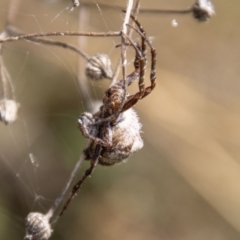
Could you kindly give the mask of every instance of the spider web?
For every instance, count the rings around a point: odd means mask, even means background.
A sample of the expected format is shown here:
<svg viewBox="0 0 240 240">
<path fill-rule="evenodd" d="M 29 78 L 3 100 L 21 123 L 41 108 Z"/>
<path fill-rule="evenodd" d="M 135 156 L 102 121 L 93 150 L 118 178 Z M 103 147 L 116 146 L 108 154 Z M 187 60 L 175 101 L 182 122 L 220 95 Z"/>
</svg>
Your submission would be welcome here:
<svg viewBox="0 0 240 240">
<path fill-rule="evenodd" d="M 50 207 L 65 185 L 72 167 L 79 156 L 85 144 L 76 128 L 77 118 L 81 112 L 89 110 L 95 106 L 95 102 L 101 99 L 103 90 L 110 82 L 97 83 L 85 82 L 79 84 L 80 78 L 85 78 L 82 72 L 87 61 L 79 60 L 79 69 L 77 65 L 79 58 L 76 53 L 54 46 L 49 46 L 27 41 L 4 45 L 3 52 L 4 69 L 8 82 L 8 97 L 16 100 L 21 104 L 18 119 L 13 125 L 5 126 L 1 123 L 1 145 L 0 149 L 1 179 L 1 222 L 10 222 L 14 227 L 12 232 L 7 229 L 1 228 L 2 232 L 1 238 L 15 239 L 24 238 L 24 219 L 30 211 L 46 212 Z M 101 24 L 102 31 L 107 31 L 111 28 L 119 28 L 118 24 L 110 20 L 95 2 L 96 7 L 92 6 L 93 10 L 91 14 L 97 14 L 97 21 L 89 17 L 86 9 L 80 14 L 79 9 L 72 9 L 72 2 L 56 1 L 24 1 L 14 10 L 13 21 L 14 26 L 21 32 L 72 31 L 79 31 L 78 18 L 84 22 L 81 27 L 90 31 L 96 31 Z M 90 42 L 97 42 L 97 46 L 92 48 L 85 38 L 79 45 L 90 55 L 100 51 L 110 55 L 117 43 L 112 39 L 108 41 L 96 39 Z M 11 13 L 7 5 L 2 3 L 1 18 L 6 22 L 7 15 Z M 78 46 L 77 38 L 62 39 L 58 40 Z M 62 168 L 68 169 L 68 173 L 63 173 Z M 18 1 L 13 1 L 12 5 L 17 5 Z M 121 21 L 121 14 L 119 14 L 119 24 Z M 55 175 L 60 177 L 53 177 Z"/>
<path fill-rule="evenodd" d="M 1 200 L 2 204 L 1 215 L 2 222 L 11 222 L 14 230 L 10 231 L 6 228 L 1 230 L 3 239 L 19 239 L 19 236 L 23 237 L 25 230 L 24 225 L 27 214 L 32 211 L 46 213 L 65 186 L 74 165 L 85 145 L 85 140 L 80 135 L 76 125 L 79 114 L 85 111 L 96 111 L 105 89 L 109 86 L 110 82 L 106 80 L 99 82 L 87 82 L 84 72 L 85 60 L 80 58 L 73 52 L 54 46 L 49 46 L 29 41 L 19 41 L 11 44 L 4 44 L 3 53 L 4 68 L 7 76 L 8 84 L 8 96 L 20 103 L 20 109 L 17 121 L 12 125 L 5 126 L 1 124 L 0 162 L 1 166 Z M 57 1 L 27 1 L 21 2 L 13 1 L 14 9 L 6 4 L 2 8 L 2 17 L 5 23 L 10 14 L 13 24 L 19 32 L 26 32 L 73 31 L 101 31 L 120 30 L 123 19 L 123 15 L 120 10 L 102 9 L 96 0 L 88 10 L 84 7 L 73 9 L 71 2 Z M 99 52 L 107 53 L 116 67 L 121 52 L 114 47 L 119 43 L 119 38 L 109 38 L 87 39 L 81 38 L 79 43 L 75 37 L 58 38 L 56 39 L 80 47 L 90 56 Z M 64 239 L 61 231 L 56 233 L 56 239 Z M 106 176 L 111 174 L 102 170 Z M 132 68 L 132 61 L 127 64 Z M 133 58 L 134 53 L 132 49 L 131 53 Z M 91 186 L 92 182 L 86 184 Z"/>
<path fill-rule="evenodd" d="M 19 239 L 19 236 L 24 236 L 24 219 L 30 211 L 47 212 L 64 187 L 74 164 L 84 148 L 85 142 L 77 130 L 76 121 L 80 113 L 86 111 L 96 111 L 104 91 L 109 85 L 109 81 L 105 80 L 101 82 L 87 82 L 84 72 L 85 60 L 81 59 L 73 52 L 54 46 L 49 46 L 29 41 L 21 41 L 11 44 L 5 44 L 3 50 L 4 71 L 6 72 L 8 83 L 8 97 L 14 99 L 21 104 L 17 122 L 7 126 L 1 125 L 1 146 L 0 150 L 1 166 L 2 212 L 2 222 L 11 221 L 15 231 L 10 231 L 6 228 L 2 232 L 3 238 Z M 120 10 L 117 15 L 108 10 L 103 10 L 95 0 L 88 14 L 86 8 L 77 9 L 73 9 L 71 2 L 64 2 L 46 1 L 41 3 L 37 1 L 24 1 L 24 6 L 20 5 L 15 9 L 13 15 L 6 3 L 3 7 L 7 10 L 2 10 L 2 18 L 8 18 L 7 15 L 11 13 L 12 22 L 19 32 L 77 31 L 108 31 L 112 29 L 119 29 L 123 20 L 123 15 Z M 121 53 L 114 48 L 119 42 L 118 38 L 102 39 L 83 39 L 79 44 L 76 38 L 65 38 L 67 39 L 57 38 L 61 41 L 80 46 L 90 55 L 100 52 L 108 53 L 115 66 Z M 5 201 L 9 201 L 8 206 Z"/>
<path fill-rule="evenodd" d="M 174 102 L 189 102 L 187 98 L 178 97 L 186 94 L 191 99 L 194 95 L 189 86 L 189 80 L 182 77 L 197 78 L 195 84 L 204 90 L 211 89 L 215 78 L 223 84 L 224 79 L 209 70 L 209 63 L 202 64 L 208 52 L 203 55 L 200 63 L 201 50 L 200 45 L 207 37 L 192 40 L 200 27 L 192 24 L 190 18 L 185 19 L 151 14 L 141 16 L 152 42 L 158 44 L 159 66 L 164 69 L 161 78 L 162 89 L 154 97 L 139 104 L 145 108 L 137 107 L 143 120 L 145 142 L 146 146 L 142 152 L 125 165 L 110 169 L 98 167 L 90 180 L 84 186 L 84 194 L 82 190 L 53 230 L 55 231 L 51 239 L 149 239 L 153 240 L 162 239 L 239 239 L 239 233 L 234 225 L 220 210 L 200 191 L 195 190 L 184 180 L 188 177 L 173 170 L 168 161 L 177 165 L 184 147 L 181 141 L 165 146 L 169 139 L 178 136 L 184 139 L 187 129 L 182 136 L 175 128 L 181 125 L 185 128 L 189 122 L 173 122 L 179 117 L 170 112 L 171 107 L 185 119 L 199 118 L 200 114 L 195 109 L 194 101 L 190 101 L 191 109 L 190 113 L 181 105 Z M 86 81 L 84 70 L 86 61 L 73 52 L 56 46 L 50 46 L 28 41 L 19 41 L 5 44 L 2 55 L 8 82 L 8 96 L 21 104 L 17 122 L 11 125 L 0 124 L 0 239 L 22 239 L 25 233 L 24 220 L 28 213 L 34 211 L 46 213 L 67 183 L 70 174 L 86 143 L 77 128 L 77 118 L 83 111 L 96 111 L 104 93 L 110 83 L 107 79 L 100 82 Z M 5 24 L 8 14 L 13 13 L 13 24 L 20 30 L 27 33 L 57 31 L 87 31 L 107 31 L 120 29 L 124 16 L 119 9 L 101 7 L 101 3 L 109 4 L 109 1 L 91 1 L 91 7 L 72 8 L 72 2 L 67 0 L 48 0 L 40 1 L 22 0 L 15 10 L 10 9 L 6 0 L 0 3 L 1 22 Z M 59 37 L 55 39 L 80 47 L 90 56 L 101 51 L 108 55 L 116 67 L 121 51 L 114 46 L 120 43 L 118 38 L 81 38 L 79 43 L 77 37 Z M 141 1 L 143 9 L 152 6 L 159 8 L 190 6 L 193 1 L 151 1 Z M 131 72 L 134 51 L 129 48 L 127 72 Z M 157 129 L 152 115 L 159 120 L 161 130 Z M 80 170 L 76 180 L 88 165 L 86 161 Z M 230 86 L 222 84 L 223 92 L 219 91 L 220 96 Z M 171 73 L 175 71 L 179 74 L 172 74 L 164 76 L 166 68 Z M 190 156 L 192 148 L 188 146 L 186 156 Z M 159 104 L 159 109 L 153 108 L 152 102 Z M 177 87 L 170 83 L 180 76 L 179 81 L 174 82 Z M 175 133 L 169 137 L 166 129 Z M 217 42 L 218 47 L 225 46 L 222 42 Z M 164 152 L 157 148 L 165 148 L 169 150 Z M 201 97 L 197 106 L 202 107 Z M 185 169 L 189 169 L 193 157 Z M 118 5 L 126 2 L 114 1 Z M 180 154 L 174 158 L 174 151 Z M 169 40 L 176 38 L 175 43 Z M 186 84 L 187 88 L 183 87 L 182 82 Z M 154 124 L 148 128 L 149 122 Z M 177 92 L 178 86 L 182 93 Z M 162 113 L 161 118 L 156 115 Z M 240 88 L 235 87 L 233 92 Z M 192 128 L 197 132 L 198 128 Z M 163 90 L 169 87 L 168 91 Z M 196 95 L 201 94 L 200 90 Z M 204 81 L 208 82 L 205 86 Z"/>
</svg>

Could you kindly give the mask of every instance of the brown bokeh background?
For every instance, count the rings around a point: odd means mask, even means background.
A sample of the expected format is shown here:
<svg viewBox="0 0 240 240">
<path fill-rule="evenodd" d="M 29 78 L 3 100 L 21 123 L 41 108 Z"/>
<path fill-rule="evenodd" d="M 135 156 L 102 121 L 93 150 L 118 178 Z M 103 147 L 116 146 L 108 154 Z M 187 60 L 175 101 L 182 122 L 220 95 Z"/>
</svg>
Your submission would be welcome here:
<svg viewBox="0 0 240 240">
<path fill-rule="evenodd" d="M 214 2 L 216 14 L 208 23 L 199 23 L 190 16 L 164 15 L 149 13 L 140 13 L 139 19 L 157 50 L 157 87 L 151 95 L 137 104 L 136 108 L 143 126 L 144 148 L 132 156 L 128 162 L 115 167 L 97 167 L 93 175 L 85 184 L 63 216 L 54 227 L 54 233 L 51 239 L 128 240 L 201 240 L 205 239 L 218 240 L 234 240 L 240 238 L 240 104 L 239 94 L 240 90 L 239 76 L 240 52 L 239 44 L 240 2 L 235 0 L 226 1 L 219 0 Z M 77 119 L 81 112 L 91 109 L 102 97 L 109 84 L 107 80 L 96 82 L 86 81 L 83 71 L 85 62 L 74 53 L 67 50 L 23 41 L 4 44 L 3 58 L 11 79 L 14 97 L 21 105 L 18 121 L 14 124 L 7 126 L 0 124 L 0 239 L 22 239 L 24 235 L 24 219 L 30 211 L 46 212 L 64 187 L 77 160 L 86 142 L 77 129 Z M 70 31 L 81 29 L 85 31 L 116 31 L 120 29 L 124 15 L 115 7 L 107 9 L 100 6 L 101 12 L 96 6 L 80 8 L 70 11 L 71 5 L 70 0 L 55 1 L 23 0 L 13 16 L 15 26 L 25 32 Z M 90 55 L 99 52 L 108 53 L 115 67 L 121 52 L 114 47 L 119 42 L 119 38 L 81 38 L 80 46 Z M 141 8 L 176 9 L 192 6 L 192 0 L 141 0 Z M 3 30 L 9 10 L 8 1 L 0 0 L 1 29 Z M 59 37 L 55 39 L 77 45 L 79 40 L 75 37 Z M 132 70 L 133 50 L 128 50 L 128 73 Z M 77 180 L 89 164 L 84 162 L 77 176 Z M 110 2 L 124 7 L 125 1 L 116 0 Z M 137 85 L 130 87 L 129 92 L 137 92 Z M 174 18 L 178 23 L 178 27 L 171 26 Z M 135 33 L 134 40 L 140 39 Z M 145 81 L 149 80 L 147 71 Z M 80 70 L 78 74 L 78 62 Z"/>
</svg>

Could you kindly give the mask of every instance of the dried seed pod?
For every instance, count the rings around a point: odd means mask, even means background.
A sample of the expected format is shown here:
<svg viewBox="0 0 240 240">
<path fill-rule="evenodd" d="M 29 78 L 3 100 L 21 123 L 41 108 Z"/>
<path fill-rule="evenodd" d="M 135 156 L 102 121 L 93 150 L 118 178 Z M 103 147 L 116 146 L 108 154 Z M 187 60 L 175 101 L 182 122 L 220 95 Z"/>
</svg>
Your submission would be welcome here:
<svg viewBox="0 0 240 240">
<path fill-rule="evenodd" d="M 194 5 L 192 11 L 193 9 L 193 16 L 198 20 L 202 22 L 202 21 L 206 21 L 212 17 L 215 13 L 214 7 L 210 0 L 197 0 L 197 1 Z"/>
<path fill-rule="evenodd" d="M 87 76 L 92 79 L 96 79 L 96 80 L 105 78 L 112 79 L 113 75 L 112 66 L 110 58 L 105 54 L 98 53 L 89 59 L 86 65 L 86 67 L 85 71 Z"/>
<path fill-rule="evenodd" d="M 72 0 L 73 4 L 73 7 L 78 7 L 80 4 L 78 0 Z"/>
<path fill-rule="evenodd" d="M 24 240 L 47 240 L 50 238 L 52 231 L 51 227 L 49 223 L 49 218 L 44 215 L 41 213 L 35 212 L 31 212 L 33 213 L 29 213 L 26 219 L 26 234 L 24 238 Z"/>
<path fill-rule="evenodd" d="M 1 100 L 0 101 L 0 120 L 4 122 L 6 124 L 13 123 L 17 118 L 17 114 L 19 106 L 20 105 L 13 100 L 3 99 Z"/>
</svg>

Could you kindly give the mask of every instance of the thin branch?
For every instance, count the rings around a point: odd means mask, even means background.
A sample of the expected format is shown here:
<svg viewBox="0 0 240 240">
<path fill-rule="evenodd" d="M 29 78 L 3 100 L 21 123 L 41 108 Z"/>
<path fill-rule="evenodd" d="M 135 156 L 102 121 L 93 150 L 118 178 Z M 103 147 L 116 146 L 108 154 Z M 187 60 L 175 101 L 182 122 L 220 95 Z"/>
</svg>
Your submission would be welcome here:
<svg viewBox="0 0 240 240">
<path fill-rule="evenodd" d="M 26 34 L 18 36 L 12 37 L 8 37 L 4 39 L 0 39 L 0 43 L 10 42 L 13 41 L 17 41 L 25 39 L 29 39 L 41 37 L 54 36 L 76 36 L 95 37 L 114 37 L 122 35 L 120 34 L 122 33 L 118 31 L 100 32 L 80 32 L 70 31 L 67 31 L 63 32 L 49 32 Z"/>
<path fill-rule="evenodd" d="M 5 99 L 7 98 L 8 87 L 6 86 L 8 85 L 7 82 L 7 81 L 4 68 L 4 64 L 2 58 L 2 46 L 0 43 L 0 80 L 2 84 L 2 97 L 0 98 Z"/>
<path fill-rule="evenodd" d="M 40 43 L 42 44 L 56 46 L 64 48 L 71 50 L 75 52 L 85 59 L 86 60 L 88 61 L 90 59 L 89 55 L 88 55 L 84 52 L 78 48 L 73 45 L 58 41 L 51 40 L 45 39 L 32 38 L 28 40 L 36 43 Z"/>
<path fill-rule="evenodd" d="M 154 13 L 159 14 L 188 14 L 192 12 L 193 11 L 192 8 L 193 7 L 185 9 L 180 10 L 168 9 L 141 9 L 140 11 L 141 13 L 154 14 Z"/>
<path fill-rule="evenodd" d="M 88 110 L 90 106 L 90 104 L 93 102 L 91 101 L 87 101 L 87 99 L 90 99 L 89 93 L 90 91 L 89 90 L 88 79 L 86 78 L 85 71 L 84 66 L 85 68 L 86 63 L 84 63 L 83 59 L 79 57 L 77 60 L 78 61 L 77 66 L 77 70 L 78 74 L 77 79 L 78 77 L 78 82 L 79 90 L 81 94 L 81 98 L 82 104 L 86 105 Z M 78 31 L 84 31 L 86 26 L 89 19 L 89 9 L 84 6 L 81 6 L 79 10 L 78 17 Z M 83 38 L 79 37 L 78 40 L 78 47 L 82 49 L 86 49 L 87 47 L 88 42 L 86 38 Z M 90 59 L 90 57 L 88 57 L 87 61 L 91 60 Z"/>
<path fill-rule="evenodd" d="M 58 217 L 62 216 L 65 211 L 68 207 L 73 198 L 77 192 L 81 187 L 82 185 L 89 176 L 90 178 L 90 176 L 98 163 L 98 160 L 100 152 L 102 147 L 99 145 L 97 145 L 96 148 L 95 153 L 96 151 L 96 158 L 94 158 L 94 156 L 92 161 L 91 159 L 90 168 L 87 169 L 81 179 L 74 185 L 71 194 L 70 192 L 70 197 L 68 198 L 61 211 Z"/>
<path fill-rule="evenodd" d="M 126 88 L 127 88 L 126 77 L 126 73 L 127 57 L 126 52 L 127 54 L 126 41 L 124 34 L 127 35 L 127 25 L 129 22 L 132 9 L 133 4 L 133 0 L 128 0 L 126 12 L 124 22 L 123 20 L 122 31 L 122 37 L 121 35 L 122 41 L 122 49 L 121 53 L 122 65 L 122 73 L 124 84 L 124 92 L 122 102 L 118 110 L 120 114 L 120 112 L 125 102 L 126 97 L 127 93 Z"/>
<path fill-rule="evenodd" d="M 9 24 L 14 21 L 14 19 L 20 3 L 20 0 L 11 0 L 9 1 L 8 12 L 6 18 L 5 28 L 1 34 L 0 36 L 0 40 L 2 40 L 6 38 L 7 36 L 7 32 L 6 30 Z M 3 50 L 2 48 L 2 44 L 0 44 L 0 76 L 2 84 L 2 97 L 3 99 L 7 99 L 8 89 L 8 85 L 5 71 L 4 64 L 2 57 Z"/>
<path fill-rule="evenodd" d="M 156 14 L 179 14 L 181 15 L 188 14 L 192 13 L 194 18 L 201 22 L 207 21 L 208 19 L 212 17 L 213 14 L 215 14 L 214 7 L 211 1 L 209 0 L 196 0 L 194 4 L 192 6 L 185 9 L 146 9 L 142 8 L 139 13 Z M 102 3 L 98 3 L 98 5 L 102 8 L 106 8 L 117 9 L 118 11 L 124 9 L 124 7 L 123 6 L 113 5 Z M 96 3 L 90 2 L 84 2 L 80 3 L 90 7 L 94 7 Z"/>
<path fill-rule="evenodd" d="M 80 55 L 85 59 L 88 61 L 90 57 L 84 52 L 78 48 L 73 45 L 66 43 L 58 41 L 48 39 L 38 38 L 29 38 L 31 39 L 26 39 L 29 41 L 42 44 L 55 46 L 60 47 L 67 49 L 68 49 L 75 52 Z M 7 34 L 8 34 L 12 37 L 15 37 L 20 35 L 24 35 L 24 33 L 23 33 L 19 30 L 13 26 L 11 25 L 9 25 L 6 30 Z"/>
<path fill-rule="evenodd" d="M 81 154 L 81 155 L 74 168 L 66 185 L 64 189 L 60 195 L 55 201 L 53 205 L 46 214 L 44 214 L 37 212 L 33 212 L 29 213 L 26 219 L 26 233 L 24 237 L 24 240 L 37 239 L 41 240 L 45 240 L 49 239 L 52 233 L 51 225 L 57 222 L 58 218 L 58 216 L 55 217 L 55 219 L 50 220 L 54 215 L 56 211 L 62 202 L 74 179 L 79 169 L 84 158 L 84 154 Z"/>
<path fill-rule="evenodd" d="M 64 189 L 60 195 L 55 201 L 52 207 L 51 207 L 46 215 L 50 216 L 49 219 L 51 218 L 56 210 L 62 202 L 73 181 L 81 165 L 83 160 L 84 160 L 84 154 L 81 154 L 81 155 L 74 168 L 66 185 Z M 59 219 L 57 217 L 56 219 L 51 221 L 53 223 L 57 223 L 55 222 Z"/>
<path fill-rule="evenodd" d="M 112 82 L 113 85 L 117 80 L 118 77 L 120 73 L 121 63 L 121 57 L 118 62 L 117 66 L 115 70 L 114 75 Z M 140 8 L 140 0 L 137 0 L 135 6 L 133 10 L 133 14 L 135 17 L 138 13 Z M 129 37 L 131 37 L 133 32 L 133 31 L 131 28 L 129 32 Z"/>
<path fill-rule="evenodd" d="M 142 9 L 138 11 L 141 13 L 151 13 L 168 14 L 184 14 L 192 12 L 192 8 L 188 8 L 180 10 L 172 9 L 152 9 L 140 8 Z M 102 8 L 110 9 L 123 10 L 124 8 L 124 6 L 116 5 L 112 4 L 98 3 L 98 5 Z M 97 5 L 93 2 L 81 2 L 81 5 L 83 5 L 91 7 L 95 7 Z"/>
<path fill-rule="evenodd" d="M 96 166 L 98 162 L 98 159 L 102 149 L 102 145 L 97 144 L 96 147 L 95 151 L 90 163 L 90 168 L 87 169 L 82 177 L 73 188 L 69 198 L 63 207 L 59 215 L 60 216 L 63 214 L 69 205 L 76 193 L 80 188 L 85 181 L 92 173 Z M 126 59 L 126 49 L 125 36 L 127 33 L 127 25 L 129 21 L 131 13 L 132 6 L 133 4 L 133 0 L 129 0 L 128 2 L 127 9 L 121 33 L 122 39 L 122 66 L 123 78 L 125 86 L 125 90 L 123 99 L 125 99 L 121 102 L 124 104 L 126 96 L 126 75 L 125 71 Z M 102 138 L 103 132 L 100 132 L 100 136 L 97 137 Z M 122 107 L 119 107 L 119 112 L 121 111 Z"/>
<path fill-rule="evenodd" d="M 115 71 L 115 75 L 113 79 L 112 84 L 114 84 L 117 78 L 118 72 L 118 68 L 119 70 L 122 65 L 122 75 L 124 83 L 124 93 L 122 101 L 118 109 L 115 114 L 119 114 L 124 106 L 127 93 L 126 88 L 127 88 L 126 79 L 126 72 L 125 70 L 127 62 L 126 53 L 126 46 L 129 44 L 127 44 L 125 39 L 125 35 L 127 35 L 127 26 L 129 22 L 132 10 L 133 1 L 129 1 L 128 4 L 127 10 L 123 12 L 125 12 L 125 17 L 121 33 L 122 33 L 121 44 L 122 48 L 121 49 L 121 57 L 118 64 L 117 69 L 117 71 Z M 111 116 L 106 118 L 105 118 L 96 122 L 95 124 L 99 124 L 105 122 L 105 121 L 109 121 L 114 118 L 114 115 Z M 134 10 L 136 15 L 139 9 L 140 1 L 137 0 Z"/>
</svg>

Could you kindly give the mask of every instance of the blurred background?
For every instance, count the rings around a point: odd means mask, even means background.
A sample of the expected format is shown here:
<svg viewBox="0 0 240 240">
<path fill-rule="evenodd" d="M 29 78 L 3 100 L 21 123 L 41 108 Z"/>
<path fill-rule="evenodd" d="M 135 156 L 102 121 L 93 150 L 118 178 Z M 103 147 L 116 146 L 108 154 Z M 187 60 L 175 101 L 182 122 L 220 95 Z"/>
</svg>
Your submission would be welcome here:
<svg viewBox="0 0 240 240">
<path fill-rule="evenodd" d="M 138 113 L 143 127 L 144 148 L 130 157 L 128 162 L 112 167 L 98 166 L 55 226 L 52 239 L 127 240 L 200 240 L 205 239 L 220 240 L 240 238 L 240 98 L 239 68 L 240 60 L 240 33 L 239 29 L 240 17 L 240 2 L 235 0 L 225 1 L 213 1 L 216 13 L 210 21 L 203 23 L 198 22 L 190 15 L 165 15 L 143 12 L 137 16 L 157 50 L 157 87 L 148 97 L 141 101 L 134 107 Z M 47 212 L 66 184 L 72 170 L 86 144 L 86 140 L 77 129 L 77 118 L 82 112 L 93 110 L 110 84 L 109 80 L 93 81 L 86 79 L 84 72 L 86 61 L 73 52 L 56 46 L 47 46 L 26 41 L 4 43 L 2 55 L 5 67 L 9 75 L 9 98 L 13 97 L 20 105 L 18 120 L 11 125 L 0 124 L 0 239 L 22 239 L 25 232 L 25 217 L 32 211 Z M 27 33 L 57 31 L 118 31 L 121 27 L 124 16 L 116 6 L 106 8 L 100 4 L 110 2 L 106 0 L 89 1 L 92 5 L 83 5 L 71 11 L 72 5 L 71 0 L 32 0 L 16 1 L 0 0 L 0 21 L 2 32 L 5 28 L 6 22 L 9 17 L 16 28 Z M 120 38 L 81 38 L 64 36 L 53 39 L 69 43 L 79 47 L 90 55 L 101 52 L 108 54 L 115 69 L 121 51 L 114 46 L 120 42 Z M 141 9 L 184 9 L 192 6 L 193 0 L 141 0 Z M 128 74 L 133 70 L 134 50 L 128 49 Z M 84 161 L 74 181 L 80 178 L 84 170 L 90 165 Z M 115 0 L 110 3 L 125 8 L 125 1 Z M 131 93 L 138 91 L 136 83 L 127 90 Z M 149 66 L 144 80 L 149 84 Z M 140 36 L 133 34 L 133 40 L 138 41 Z M 173 22 L 178 22 L 175 28 Z"/>
</svg>

